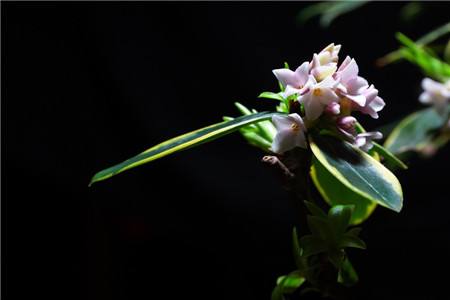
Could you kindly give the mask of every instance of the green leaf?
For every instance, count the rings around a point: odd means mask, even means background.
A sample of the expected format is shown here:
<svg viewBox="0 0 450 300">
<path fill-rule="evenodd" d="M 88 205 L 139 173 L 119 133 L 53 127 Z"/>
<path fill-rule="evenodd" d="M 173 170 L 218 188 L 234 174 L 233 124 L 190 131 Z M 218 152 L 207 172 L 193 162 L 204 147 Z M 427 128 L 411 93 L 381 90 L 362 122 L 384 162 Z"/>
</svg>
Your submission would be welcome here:
<svg viewBox="0 0 450 300">
<path fill-rule="evenodd" d="M 408 166 L 391 152 L 387 149 L 379 144 L 375 142 L 372 142 L 373 146 L 373 150 L 375 151 L 386 160 L 386 161 L 394 166 L 398 167 L 405 170 L 408 169 Z"/>
<path fill-rule="evenodd" d="M 323 27 L 328 27 L 336 18 L 357 8 L 367 3 L 369 1 L 339 1 L 335 2 L 322 2 L 310 5 L 302 10 L 297 17 L 298 22 L 304 23 L 313 18 L 320 15 L 320 25 Z"/>
<path fill-rule="evenodd" d="M 155 146 L 121 163 L 106 169 L 95 174 L 90 183 L 90 184 L 107 179 L 124 171 L 152 161 L 177 152 L 183 150 L 188 149 L 224 136 L 233 132 L 247 125 L 271 119 L 273 115 L 281 113 L 267 112 L 260 112 L 262 113 L 253 114 L 236 118 L 230 121 L 227 121 L 216 124 L 197 130 L 188 133 L 171 139 Z"/>
<path fill-rule="evenodd" d="M 312 233 L 315 237 L 318 237 L 325 241 L 329 241 L 329 240 L 333 239 L 333 235 L 329 227 L 329 225 L 328 220 L 325 220 L 319 217 L 307 215 L 307 221 L 308 227 Z M 301 239 L 301 244 L 303 248 L 305 245 Z"/>
<path fill-rule="evenodd" d="M 447 63 L 450 63 L 450 39 L 449 39 L 445 47 L 443 56 L 444 58 Z"/>
<path fill-rule="evenodd" d="M 351 218 L 351 224 L 357 224 L 361 223 L 369 217 L 377 206 L 375 202 L 369 200 L 340 181 L 331 173 L 313 156 L 310 173 L 310 175 L 314 184 L 325 201 L 332 206 L 340 204 L 350 204 L 355 206 L 355 208 Z"/>
<path fill-rule="evenodd" d="M 331 224 L 331 227 L 337 235 L 339 235 L 343 234 L 346 230 L 350 222 L 351 216 L 354 209 L 354 205 L 336 205 L 331 208 L 330 209 L 328 213 L 328 218 Z"/>
<path fill-rule="evenodd" d="M 338 282 L 344 285 L 349 287 L 352 286 L 357 283 L 359 279 L 358 275 L 352 265 L 348 258 L 346 258 L 342 263 L 338 275 Z"/>
<path fill-rule="evenodd" d="M 307 201 L 304 201 L 305 205 L 311 214 L 318 217 L 322 218 L 327 219 L 327 214 L 320 208 L 315 204 L 311 202 Z"/>
<path fill-rule="evenodd" d="M 259 98 L 274 99 L 272 100 L 284 101 L 284 98 L 279 94 L 271 92 L 263 92 L 257 97 Z"/>
<path fill-rule="evenodd" d="M 332 6 L 323 13 L 320 19 L 320 25 L 325 28 L 330 26 L 333 21 L 337 18 L 342 15 L 350 12 L 354 10 L 367 3 L 369 1 L 365 1 L 362 0 L 358 1 L 339 1 L 333 2 L 334 5 Z"/>
<path fill-rule="evenodd" d="M 396 35 L 397 39 L 406 47 L 402 50 L 402 54 L 404 58 L 420 67 L 424 73 L 431 77 L 444 81 L 450 77 L 450 65 L 441 60 L 429 53 L 422 47 L 404 35 L 398 32 Z"/>
<path fill-rule="evenodd" d="M 346 248 L 348 247 L 353 248 L 366 249 L 366 245 L 364 241 L 358 237 L 355 236 L 351 234 L 346 234 L 340 239 L 339 243 L 339 247 L 342 248 Z"/>
<path fill-rule="evenodd" d="M 432 138 L 432 131 L 437 129 L 443 126 L 446 120 L 446 117 L 441 115 L 432 107 L 415 112 L 403 119 L 394 129 L 385 141 L 384 147 L 393 153 L 398 154 L 409 151 L 421 151 L 424 145 L 430 142 Z"/>
<path fill-rule="evenodd" d="M 314 235 L 304 235 L 300 240 L 301 245 L 303 250 L 303 257 L 306 257 L 327 251 L 327 245 L 324 240 Z"/>
<path fill-rule="evenodd" d="M 298 272 L 294 271 L 288 275 L 279 277 L 277 280 L 277 285 L 273 290 L 271 299 L 274 300 L 283 300 L 284 298 L 283 294 L 292 294 L 296 290 L 305 282 L 305 278 L 301 276 Z"/>
<path fill-rule="evenodd" d="M 345 186 L 366 199 L 377 203 L 398 212 L 401 210 L 403 198 L 401 185 L 395 175 L 393 174 L 379 162 L 366 153 L 346 142 L 330 136 L 322 136 L 317 134 L 310 137 L 310 146 L 315 158 L 338 180 Z"/>
<path fill-rule="evenodd" d="M 355 227 L 350 229 L 346 232 L 346 235 L 350 235 L 356 237 L 358 237 L 362 229 L 359 227 Z"/>
<path fill-rule="evenodd" d="M 270 144 L 272 143 L 273 139 L 276 134 L 276 130 L 274 126 L 271 121 L 263 121 L 254 124 L 248 125 L 243 128 L 249 128 L 247 127 L 252 126 L 252 128 L 255 128 L 254 133 L 258 135 L 262 138 L 264 139 Z M 235 105 L 238 109 L 243 115 L 249 115 L 259 113 L 255 110 L 253 108 L 251 112 L 247 107 L 246 107 L 242 104 L 238 102 L 235 102 Z M 267 151 L 270 147 L 269 145 L 269 147 L 265 149 Z"/>
<path fill-rule="evenodd" d="M 407 165 L 404 163 L 392 153 L 388 150 L 379 144 L 375 142 L 372 142 L 373 146 L 374 147 L 370 150 L 379 153 L 377 154 L 383 157 L 385 161 L 392 165 L 394 167 L 399 167 L 402 169 L 408 169 Z M 355 126 L 356 131 L 359 133 L 367 132 L 366 131 L 358 121 Z M 371 152 L 368 154 L 372 154 Z"/>
<path fill-rule="evenodd" d="M 302 255 L 303 255 L 303 250 L 300 245 L 299 240 L 298 234 L 296 229 L 294 226 L 292 234 L 292 240 L 293 246 L 292 248 L 294 260 L 297 267 L 300 271 L 304 271 L 307 267 L 307 263 Z"/>
</svg>

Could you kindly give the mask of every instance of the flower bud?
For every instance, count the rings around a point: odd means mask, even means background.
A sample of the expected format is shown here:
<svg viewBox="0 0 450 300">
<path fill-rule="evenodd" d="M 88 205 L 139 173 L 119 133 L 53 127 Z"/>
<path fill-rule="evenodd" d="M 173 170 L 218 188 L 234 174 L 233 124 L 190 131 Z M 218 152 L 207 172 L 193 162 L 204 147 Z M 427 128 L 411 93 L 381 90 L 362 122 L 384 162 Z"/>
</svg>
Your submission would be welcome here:
<svg viewBox="0 0 450 300">
<path fill-rule="evenodd" d="M 325 109 L 325 113 L 329 115 L 339 115 L 340 113 L 340 107 L 339 103 L 335 102 L 331 102 L 333 103 L 328 104 Z"/>
</svg>

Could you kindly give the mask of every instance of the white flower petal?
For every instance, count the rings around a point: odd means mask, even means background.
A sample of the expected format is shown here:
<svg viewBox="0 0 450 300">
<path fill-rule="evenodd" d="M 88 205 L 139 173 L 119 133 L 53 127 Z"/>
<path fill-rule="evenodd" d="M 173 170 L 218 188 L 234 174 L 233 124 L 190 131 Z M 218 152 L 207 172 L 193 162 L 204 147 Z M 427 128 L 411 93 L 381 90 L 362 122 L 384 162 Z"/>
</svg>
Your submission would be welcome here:
<svg viewBox="0 0 450 300">
<path fill-rule="evenodd" d="M 306 84 L 309 78 L 309 62 L 305 62 L 297 68 L 295 72 L 300 82 L 300 85 L 303 86 Z"/>
<path fill-rule="evenodd" d="M 307 149 L 307 146 L 306 139 L 305 135 L 303 131 L 300 131 L 296 134 L 295 139 L 295 145 L 302 148 Z"/>
<path fill-rule="evenodd" d="M 439 82 L 433 80 L 429 78 L 424 78 L 421 84 L 423 89 L 430 92 L 437 93 L 441 90 L 445 89 L 445 85 Z"/>
<path fill-rule="evenodd" d="M 281 131 L 290 129 L 292 125 L 293 121 L 288 116 L 282 115 L 275 115 L 272 117 L 272 121 L 277 130 L 277 131 Z"/>
<path fill-rule="evenodd" d="M 359 106 L 364 107 L 366 103 L 366 99 L 364 95 L 348 95 L 347 93 L 346 98 L 347 98 L 359 105 Z"/>
<path fill-rule="evenodd" d="M 296 141 L 297 143 L 296 137 L 293 131 L 289 129 L 290 130 L 286 130 L 278 131 L 274 139 L 271 147 L 273 152 L 281 154 L 292 149 L 296 147 Z"/>
<path fill-rule="evenodd" d="M 321 94 L 319 97 L 318 95 L 316 100 L 317 100 L 324 105 L 327 105 L 333 102 L 338 102 L 339 100 L 339 98 L 333 90 L 328 88 L 324 88 L 326 89 L 321 89 Z"/>
<path fill-rule="evenodd" d="M 273 73 L 283 86 L 285 87 L 288 85 L 294 86 L 298 86 L 299 82 L 299 78 L 297 77 L 296 73 L 291 70 L 284 68 L 280 69 L 276 69 L 272 71 Z"/>
<path fill-rule="evenodd" d="M 317 119 L 322 113 L 324 109 L 324 108 L 323 104 L 314 97 L 311 96 L 304 100 L 305 114 L 307 119 L 312 121 L 313 120 Z"/>
</svg>

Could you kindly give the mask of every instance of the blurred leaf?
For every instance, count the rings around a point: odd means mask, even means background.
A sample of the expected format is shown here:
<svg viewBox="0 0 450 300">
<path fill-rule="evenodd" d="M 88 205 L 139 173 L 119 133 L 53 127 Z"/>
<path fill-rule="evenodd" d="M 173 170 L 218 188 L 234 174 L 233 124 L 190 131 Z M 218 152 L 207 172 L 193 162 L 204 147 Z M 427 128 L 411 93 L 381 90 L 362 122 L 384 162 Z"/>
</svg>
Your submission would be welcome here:
<svg viewBox="0 0 450 300">
<path fill-rule="evenodd" d="M 409 2 L 401 8 L 400 13 L 400 19 L 405 22 L 410 22 L 414 19 L 419 15 L 423 8 L 422 4 L 419 2 Z"/>
<path fill-rule="evenodd" d="M 357 283 L 359 279 L 358 275 L 350 262 L 348 258 L 346 258 L 342 263 L 341 267 L 338 274 L 338 282 L 344 285 L 349 287 L 352 286 Z"/>
<path fill-rule="evenodd" d="M 447 23 L 433 30 L 420 38 L 415 42 L 417 46 L 422 47 L 427 45 L 441 37 L 449 33 L 450 33 L 450 23 Z M 389 53 L 376 61 L 379 66 L 384 66 L 388 64 L 392 63 L 401 59 L 408 55 L 408 49 L 402 47 Z"/>
<path fill-rule="evenodd" d="M 373 212 L 377 205 L 375 202 L 371 201 L 348 187 L 331 174 L 315 157 L 313 157 L 310 174 L 314 184 L 323 198 L 329 205 L 350 204 L 355 206 L 355 208 L 351 218 L 351 224 L 359 224 L 368 218 Z"/>
<path fill-rule="evenodd" d="M 369 1 L 337 1 L 335 2 L 324 2 L 313 4 L 305 8 L 298 13 L 297 20 L 301 23 L 305 23 L 309 20 L 315 17 L 320 15 L 320 25 L 325 28 L 329 26 L 335 19 L 344 14 L 350 12 L 367 3 Z"/>
<path fill-rule="evenodd" d="M 450 38 L 449 41 L 447 43 L 445 47 L 444 54 L 444 58 L 447 63 L 450 63 Z"/>
<path fill-rule="evenodd" d="M 436 79 L 443 81 L 450 77 L 450 65 L 433 56 L 411 40 L 407 37 L 401 33 L 397 33 L 396 36 L 397 38 L 405 47 L 402 53 L 404 58 L 413 63 L 419 66 L 425 74 Z"/>
<path fill-rule="evenodd" d="M 323 14 L 323 12 L 329 9 L 333 6 L 333 2 L 320 2 L 318 3 L 312 4 L 306 7 L 299 12 L 297 16 L 297 21 L 300 23 L 305 23 L 311 19 L 322 14 Z"/>
<path fill-rule="evenodd" d="M 347 187 L 368 200 L 372 201 L 398 212 L 401 210 L 403 198 L 401 185 L 395 175 L 393 174 L 379 162 L 366 153 L 348 143 L 333 137 L 316 134 L 314 136 L 310 135 L 310 146 L 315 158 L 338 180 Z"/>
<path fill-rule="evenodd" d="M 331 227 L 335 234 L 339 236 L 339 235 L 344 234 L 350 222 L 351 217 L 352 213 L 354 210 L 354 205 L 336 205 L 332 207 L 331 207 L 328 213 L 328 218 L 331 224 Z"/>
<path fill-rule="evenodd" d="M 429 44 L 443 36 L 449 33 L 450 33 L 450 22 L 436 28 L 430 32 L 418 39 L 416 42 L 419 45 L 425 45 Z"/>
<path fill-rule="evenodd" d="M 277 280 L 277 285 L 273 290 L 271 299 L 274 300 L 283 300 L 284 298 L 283 294 L 292 294 L 296 290 L 305 282 L 305 278 L 300 275 L 299 273 L 294 271 L 288 275 L 279 277 Z"/>
<path fill-rule="evenodd" d="M 255 114 L 239 117 L 230 121 L 226 121 L 216 124 L 182 135 L 159 144 L 121 163 L 106 169 L 95 174 L 90 183 L 90 185 L 96 182 L 104 180 L 120 173 L 124 171 L 152 161 L 174 153 L 194 147 L 211 141 L 238 130 L 247 125 L 271 119 L 274 114 L 280 114 L 272 112 L 263 112 Z"/>
<path fill-rule="evenodd" d="M 433 107 L 429 108 L 423 109 L 412 114 L 403 119 L 393 130 L 384 143 L 384 147 L 393 153 L 398 154 L 408 151 L 420 151 L 425 145 L 431 141 L 432 137 L 432 131 L 437 129 L 443 126 L 447 118 L 437 113 Z"/>
</svg>

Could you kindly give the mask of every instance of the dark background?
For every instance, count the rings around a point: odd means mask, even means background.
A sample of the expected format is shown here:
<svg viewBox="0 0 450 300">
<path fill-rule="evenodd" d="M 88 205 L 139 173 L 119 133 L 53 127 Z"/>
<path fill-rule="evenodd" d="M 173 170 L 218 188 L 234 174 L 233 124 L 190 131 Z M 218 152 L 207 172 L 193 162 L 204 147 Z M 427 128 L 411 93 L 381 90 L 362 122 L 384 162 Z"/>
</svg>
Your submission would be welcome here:
<svg viewBox="0 0 450 300">
<path fill-rule="evenodd" d="M 315 21 L 302 27 L 296 23 L 296 14 L 308 3 L 96 3 L 2 3 L 2 247 L 2 292 L 5 299 L 25 299 L 26 295 L 46 299 L 268 299 L 277 277 L 292 270 L 290 237 L 292 226 L 299 223 L 299 203 L 290 198 L 270 172 L 260 162 L 261 152 L 249 146 L 236 134 L 133 170 L 88 188 L 89 179 L 95 172 L 127 158 L 167 138 L 220 121 L 223 115 L 238 115 L 232 103 L 237 100 L 262 110 L 271 108 L 270 101 L 255 99 L 261 91 L 276 90 L 277 84 L 271 72 L 285 61 L 295 67 L 331 42 L 343 44 L 341 57 L 348 54 L 357 58 L 361 74 L 375 84 L 387 104 L 378 121 L 360 118 L 370 128 L 392 121 L 420 107 L 418 100 L 422 75 L 416 67 L 403 63 L 379 69 L 374 66 L 375 59 L 398 47 L 393 33 L 399 30 L 415 38 L 448 21 L 449 3 L 425 4 L 425 10 L 411 23 L 399 21 L 399 11 L 404 3 L 371 3 L 339 19 L 327 30 L 321 30 Z M 368 245 L 368 250 L 349 252 L 362 279 L 354 291 L 354 299 L 444 299 L 447 293 L 450 248 L 448 187 L 449 151 L 448 146 L 432 160 L 413 160 L 409 171 L 398 174 L 405 190 L 405 205 L 400 215 L 379 207 L 364 226 L 363 237 Z"/>
</svg>

